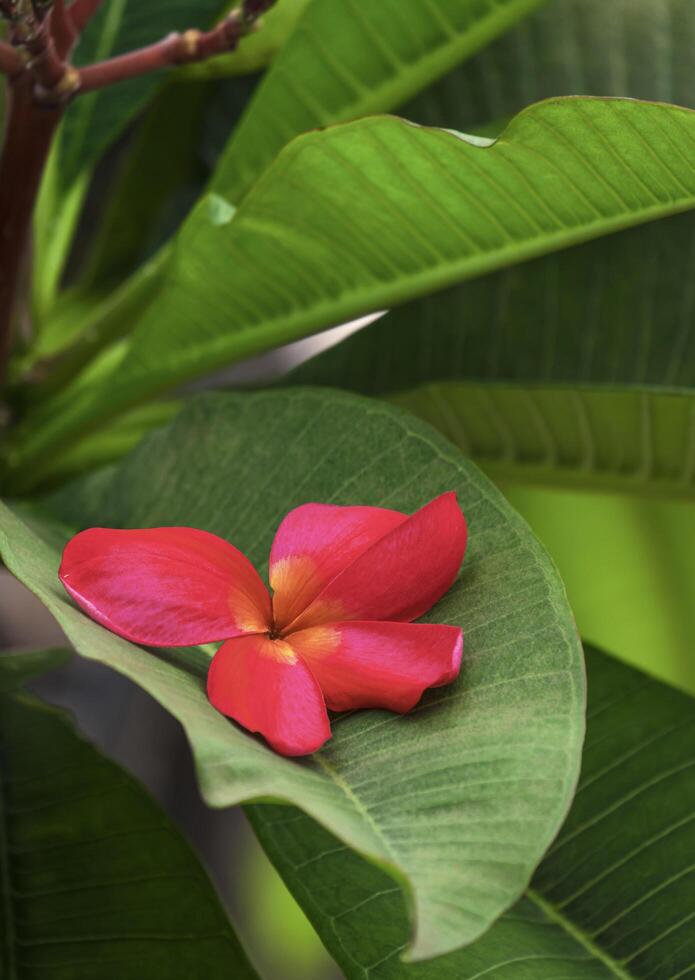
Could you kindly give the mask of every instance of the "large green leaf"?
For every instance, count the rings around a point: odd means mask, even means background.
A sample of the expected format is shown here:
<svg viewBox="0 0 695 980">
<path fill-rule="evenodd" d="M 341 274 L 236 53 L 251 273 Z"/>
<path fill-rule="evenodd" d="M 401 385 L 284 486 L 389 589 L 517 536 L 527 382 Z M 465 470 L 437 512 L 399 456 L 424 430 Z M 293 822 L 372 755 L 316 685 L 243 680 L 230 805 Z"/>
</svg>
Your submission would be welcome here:
<svg viewBox="0 0 695 980">
<path fill-rule="evenodd" d="M 695 138 L 695 112 L 681 108 L 622 100 L 568 99 L 543 102 L 520 114 L 495 143 L 423 128 L 392 118 L 372 118 L 299 138 L 287 147 L 235 212 L 222 198 L 206 199 L 186 224 L 170 261 L 168 278 L 140 319 L 108 384 L 93 389 L 86 385 L 62 413 L 50 406 L 23 430 L 12 463 L 25 469 L 23 479 L 35 480 L 60 444 L 130 404 L 228 362 L 358 315 L 392 305 L 498 268 L 691 208 L 695 203 L 695 169 L 691 160 Z"/>
<path fill-rule="evenodd" d="M 28 980 L 50 976 L 51 980 L 133 980 L 160 977 L 170 980 L 200 978 L 251 980 L 256 977 L 197 858 L 161 810 L 132 778 L 80 737 L 64 712 L 56 710 L 24 692 L 5 690 L 4 680 L 34 673 L 38 665 L 55 666 L 63 656 L 46 655 L 0 654 L 0 974 L 7 980 Z"/>
<path fill-rule="evenodd" d="M 237 204 L 285 144 L 298 135 L 316 128 L 395 108 L 503 32 L 543 0 L 391 0 L 369 3 L 357 0 L 312 0 L 290 39 L 266 77 L 220 161 L 213 184 L 214 189 Z"/>
<path fill-rule="evenodd" d="M 578 793 L 566 823 L 523 898 L 474 946 L 424 965 L 406 966 L 399 958 L 408 934 L 401 896 L 383 872 L 365 863 L 305 816 L 290 808 L 252 807 L 249 812 L 263 845 L 350 980 L 478 980 L 601 980 L 641 978 L 664 980 L 690 976 L 695 970 L 695 875 L 692 862 L 695 845 L 695 784 L 692 773 L 695 750 L 695 701 L 595 651 L 587 650 L 589 693 L 587 738 Z"/>
<path fill-rule="evenodd" d="M 247 395 L 216 395 L 193 401 L 167 429 L 149 438 L 122 464 L 75 485 L 52 501 L 51 510 L 68 524 L 117 526 L 194 525 L 225 536 L 264 569 L 275 529 L 288 509 L 307 501 L 389 506 L 411 511 L 442 491 L 456 489 L 471 526 L 471 544 L 461 577 L 429 618 L 462 625 L 466 635 L 465 667 L 454 688 L 429 693 L 413 713 L 403 718 L 383 712 L 356 712 L 337 721 L 333 740 L 319 753 L 302 761 L 285 760 L 211 709 L 203 689 L 210 654 L 201 650 L 154 656 L 102 629 L 73 607 L 62 592 L 56 573 L 59 556 L 6 509 L 0 510 L 0 549 L 6 563 L 48 606 L 81 654 L 111 665 L 150 692 L 184 725 L 194 751 L 203 795 L 215 807 L 266 797 L 298 804 L 346 843 L 388 870 L 405 889 L 415 922 L 413 954 L 417 959 L 448 951 L 474 939 L 515 899 L 562 821 L 575 785 L 583 728 L 583 678 L 581 653 L 561 583 L 549 560 L 497 491 L 449 444 L 428 427 L 397 410 L 346 394 L 295 390 Z"/>
<path fill-rule="evenodd" d="M 694 383 L 692 262 L 695 255 L 695 223 L 690 215 L 657 223 L 557 255 L 407 307 L 298 372 L 297 383 L 337 384 L 374 394 L 385 393 L 436 425 L 480 461 L 496 479 L 692 494 L 695 477 L 695 404 L 689 387 Z M 414 102 L 406 110 L 415 120 L 440 125 L 471 126 L 510 114 L 532 99 L 575 92 L 638 97 L 695 105 L 695 76 L 689 68 L 689 52 L 695 36 L 695 6 L 674 0 L 554 0 Z"/>
</svg>

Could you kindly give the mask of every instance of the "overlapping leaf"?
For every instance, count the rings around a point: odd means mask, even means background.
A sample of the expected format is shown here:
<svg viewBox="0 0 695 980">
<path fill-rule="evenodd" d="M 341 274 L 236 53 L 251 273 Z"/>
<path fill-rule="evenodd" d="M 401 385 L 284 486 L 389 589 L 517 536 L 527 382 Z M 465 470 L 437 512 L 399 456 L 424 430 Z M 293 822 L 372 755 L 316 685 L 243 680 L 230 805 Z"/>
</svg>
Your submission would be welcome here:
<svg viewBox="0 0 695 980">
<path fill-rule="evenodd" d="M 65 653 L 0 654 L 0 908 L 0 973 L 9 980 L 29 980 L 43 975 L 57 980 L 137 980 L 150 976 L 186 980 L 196 976 L 250 980 L 256 977 L 197 858 L 160 809 L 133 779 L 79 736 L 65 714 L 12 687 L 22 678 L 62 662 Z"/>
<path fill-rule="evenodd" d="M 294 376 L 299 384 L 336 384 L 365 393 L 385 395 L 432 422 L 499 478 L 692 495 L 695 477 L 695 412 L 693 408 L 695 293 L 691 287 L 690 269 L 695 251 L 695 223 L 689 214 L 624 233 L 488 277 L 404 307 L 301 368 Z"/>
<path fill-rule="evenodd" d="M 262 85 L 218 165 L 213 189 L 237 204 L 281 149 L 293 138 L 312 129 L 394 109 L 533 10 L 542 0 L 382 0 L 375 4 L 355 0 L 313 0 Z"/>
<path fill-rule="evenodd" d="M 211 370 L 217 366 L 358 315 L 392 305 L 501 267 L 692 208 L 695 203 L 695 114 L 687 109 L 622 100 L 568 99 L 537 104 L 517 117 L 498 141 L 488 144 L 386 118 L 373 118 L 300 138 L 286 149 L 236 211 L 218 197 L 204 201 L 182 230 L 166 281 L 140 320 L 109 382 L 93 389 L 85 385 L 57 419 L 51 406 L 22 432 L 14 463 L 37 477 L 36 463 L 51 466 L 50 451 L 106 417 L 165 388 Z"/>
<path fill-rule="evenodd" d="M 215 532 L 236 543 L 262 570 L 276 526 L 290 508 L 307 501 L 388 506 L 410 512 L 441 491 L 456 489 L 470 524 L 470 549 L 460 580 L 429 616 L 436 621 L 462 625 L 465 632 L 465 665 L 456 686 L 429 693 L 413 713 L 403 718 L 383 712 L 356 712 L 337 721 L 333 740 L 319 754 L 299 762 L 282 758 L 217 713 L 208 704 L 203 686 L 210 655 L 198 649 L 155 656 L 98 627 L 70 604 L 57 579 L 58 555 L 6 509 L 1 512 L 0 549 L 7 564 L 47 605 L 81 653 L 110 665 L 146 689 L 183 723 L 193 747 L 204 797 L 213 805 L 224 806 L 250 799 L 270 798 L 298 804 L 346 843 L 387 869 L 407 891 L 415 920 L 414 954 L 420 958 L 447 951 L 475 938 L 516 898 L 565 815 L 577 774 L 583 726 L 583 676 L 580 650 L 561 584 L 548 558 L 494 488 L 435 431 L 394 409 L 344 394 L 294 390 L 245 396 L 218 395 L 193 402 L 167 429 L 147 439 L 123 464 L 71 487 L 50 503 L 51 511 L 70 525 L 140 526 L 189 524 Z"/>
<path fill-rule="evenodd" d="M 581 95 L 629 97 L 695 107 L 695 92 L 691 56 L 695 35 L 695 7 L 685 0 L 550 0 L 490 45 L 411 101 L 402 113 L 419 123 L 469 131 L 471 127 L 497 125 L 529 104 L 550 97 Z"/>
<path fill-rule="evenodd" d="M 695 297 L 690 272 L 695 254 L 695 221 L 685 215 L 619 234 L 410 305 L 297 372 L 298 383 L 338 384 L 364 392 L 386 394 L 433 423 L 480 461 L 495 478 L 692 495 L 695 476 L 695 409 L 692 401 Z M 676 0 L 554 0 L 407 107 L 415 120 L 439 125 L 471 126 L 508 116 L 529 100 L 572 92 L 648 98 L 695 106 L 695 79 L 689 67 L 690 42 L 695 36 L 695 7 Z"/>
<path fill-rule="evenodd" d="M 523 898 L 476 944 L 427 964 L 405 965 L 399 958 L 408 937 L 402 899 L 387 877 L 355 856 L 307 817 L 290 808 L 252 807 L 249 812 L 264 846 L 350 980 L 476 980 L 485 976 L 510 980 L 628 980 L 687 977 L 695 970 L 695 870 L 692 863 L 695 844 L 695 782 L 692 777 L 695 748 L 695 701 L 595 651 L 587 650 L 589 693 L 587 737 L 579 789 L 569 817 Z"/>
</svg>

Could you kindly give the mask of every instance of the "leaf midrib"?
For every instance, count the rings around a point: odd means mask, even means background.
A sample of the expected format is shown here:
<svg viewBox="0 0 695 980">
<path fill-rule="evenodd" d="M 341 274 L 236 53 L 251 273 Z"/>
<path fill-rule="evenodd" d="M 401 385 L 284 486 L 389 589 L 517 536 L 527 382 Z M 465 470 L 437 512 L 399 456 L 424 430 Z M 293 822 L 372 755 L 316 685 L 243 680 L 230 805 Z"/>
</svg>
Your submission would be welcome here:
<svg viewBox="0 0 695 980">
<path fill-rule="evenodd" d="M 231 345 L 235 350 L 234 362 L 268 350 L 267 339 L 274 339 L 279 344 L 299 339 L 295 331 L 296 321 L 307 324 L 301 336 L 307 336 L 330 326 L 333 320 L 340 322 L 408 301 L 428 289 L 437 290 L 492 272 L 505 265 L 510 256 L 521 262 L 538 257 L 555 250 L 593 240 L 596 225 L 605 230 L 601 234 L 611 234 L 642 224 L 695 209 L 695 197 L 691 195 L 672 202 L 671 206 L 653 205 L 608 219 L 598 219 L 550 234 L 540 234 L 478 255 L 445 262 L 403 277 L 409 287 L 394 298 L 393 283 L 389 282 L 350 291 L 342 301 L 323 300 L 302 309 L 294 315 L 267 318 L 263 327 L 253 326 L 209 340 L 205 344 L 206 359 L 200 357 L 201 348 L 183 351 L 168 364 L 176 363 L 181 366 L 175 375 L 169 370 L 165 372 L 165 391 L 173 384 L 193 378 L 216 366 L 220 357 Z M 145 376 L 157 379 L 156 373 L 147 371 Z M 254 224 L 261 224 L 254 218 Z"/>
<path fill-rule="evenodd" d="M 530 886 L 524 893 L 543 914 L 567 933 L 574 941 L 578 943 L 594 958 L 598 960 L 611 971 L 612 975 L 621 980 L 636 980 L 635 975 L 627 972 L 621 962 L 612 957 L 593 941 L 588 934 L 568 918 L 553 904 L 541 896 L 541 894 Z"/>
<path fill-rule="evenodd" d="M 374 832 L 377 839 L 383 846 L 385 854 L 394 864 L 395 869 L 400 867 L 400 860 L 396 855 L 382 829 L 364 804 L 326 758 L 319 752 L 314 755 L 314 759 L 318 764 L 345 796 Z"/>
</svg>

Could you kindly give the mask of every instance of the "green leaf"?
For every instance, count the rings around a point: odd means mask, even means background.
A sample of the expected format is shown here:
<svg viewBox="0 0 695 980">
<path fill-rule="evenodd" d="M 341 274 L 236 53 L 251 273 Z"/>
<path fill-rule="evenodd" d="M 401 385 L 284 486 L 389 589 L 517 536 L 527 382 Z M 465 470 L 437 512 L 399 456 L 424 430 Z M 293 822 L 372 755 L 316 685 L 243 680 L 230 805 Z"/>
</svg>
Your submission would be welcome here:
<svg viewBox="0 0 695 980">
<path fill-rule="evenodd" d="M 459 581 L 429 616 L 436 621 L 463 625 L 466 636 L 465 666 L 455 686 L 427 694 L 419 707 L 405 718 L 382 712 L 357 712 L 338 719 L 333 740 L 320 753 L 299 762 L 282 758 L 212 709 L 203 689 L 210 654 L 200 650 L 153 655 L 98 627 L 70 604 L 57 579 L 58 556 L 7 509 L 0 511 L 0 550 L 8 567 L 46 603 L 80 653 L 114 667 L 151 693 L 184 725 L 196 759 L 202 793 L 213 807 L 266 798 L 298 804 L 348 845 L 389 871 L 406 892 L 415 923 L 414 957 L 434 956 L 473 940 L 517 897 L 564 817 L 573 792 L 583 731 L 583 671 L 581 653 L 561 582 L 546 555 L 498 492 L 450 445 L 427 426 L 390 407 L 341 393 L 293 390 L 245 395 L 213 395 L 191 402 L 167 429 L 150 437 L 121 465 L 75 484 L 48 504 L 52 512 L 68 524 L 112 526 L 192 525 L 224 536 L 264 571 L 275 529 L 289 509 L 307 501 L 388 506 L 410 512 L 443 491 L 456 490 L 471 527 L 470 549 Z"/>
<path fill-rule="evenodd" d="M 205 118 L 205 104 L 211 93 L 209 86 L 202 84 L 168 84 L 155 100 L 136 131 L 127 155 L 110 189 L 109 199 L 90 251 L 84 278 L 88 286 L 113 286 L 154 250 L 153 246 L 166 237 L 162 230 L 169 222 L 168 207 L 182 199 L 190 206 L 194 203 L 196 185 L 203 179 L 204 169 L 200 160 L 199 149 Z"/>
<path fill-rule="evenodd" d="M 695 369 L 692 309 L 695 299 L 690 272 L 695 254 L 695 219 L 685 214 L 557 254 L 410 304 L 299 368 L 291 378 L 297 384 L 339 385 L 366 394 L 386 396 L 432 423 L 480 463 L 496 480 L 692 496 L 695 486 Z"/>
<path fill-rule="evenodd" d="M 266 850 L 350 980 L 475 980 L 482 977 L 509 980 L 596 980 L 685 977 L 695 969 L 695 878 L 691 864 L 695 845 L 695 782 L 691 776 L 695 751 L 695 701 L 598 652 L 587 649 L 589 696 L 587 737 L 581 779 L 571 813 L 524 896 L 481 940 L 464 950 L 423 965 L 406 966 L 398 957 L 407 942 L 407 924 L 401 896 L 382 872 L 364 862 L 306 816 L 290 808 L 251 807 L 248 814 Z"/>
<path fill-rule="evenodd" d="M 286 143 L 311 129 L 394 109 L 537 7 L 542 0 L 451 0 L 381 0 L 377 3 L 365 3 L 360 0 L 312 0 L 290 39 L 270 70 L 220 161 L 212 188 L 237 204 Z"/>
<path fill-rule="evenodd" d="M 695 6 L 682 0 L 552 0 L 409 103 L 403 114 L 420 123 L 464 130 L 511 117 L 526 105 L 550 97 L 580 95 L 629 97 L 695 107 L 695 88 L 690 54 L 695 40 Z"/>
<path fill-rule="evenodd" d="M 144 435 L 170 421 L 181 408 L 181 402 L 169 399 L 155 401 L 138 407 L 123 415 L 63 453 L 54 475 L 57 483 L 63 482 L 67 479 L 106 464 L 117 461 L 137 445 Z"/>
<path fill-rule="evenodd" d="M 299 384 L 330 384 L 339 379 L 343 386 L 374 394 L 382 392 L 434 424 L 479 461 L 496 479 L 692 495 L 695 478 L 695 410 L 691 348 L 689 266 L 695 225 L 690 217 L 632 233 L 487 280 L 400 312 L 299 370 L 295 379 Z"/>
<path fill-rule="evenodd" d="M 35 671 L 40 654 L 0 656 L 0 931 L 0 974 L 8 980 L 28 980 L 38 976 L 59 980 L 133 980 L 150 977 L 187 980 L 203 971 L 207 978 L 252 980 L 256 977 L 196 856 L 162 811 L 132 778 L 80 737 L 66 715 L 25 693 L 5 693 L 6 671 L 12 680 L 27 656 L 26 673 Z M 55 666 L 56 656 L 46 653 L 42 658 Z"/>
<path fill-rule="evenodd" d="M 495 143 L 415 126 L 394 118 L 372 118 L 300 138 L 289 145 L 226 222 L 207 198 L 184 226 L 168 266 L 168 278 L 142 315 L 108 386 L 82 390 L 66 411 L 56 415 L 48 403 L 44 417 L 20 430 L 13 466 L 25 469 L 21 480 L 37 480 L 61 444 L 123 408 L 226 363 L 335 324 L 518 262 L 692 208 L 695 203 L 695 172 L 690 154 L 695 141 L 695 113 L 681 108 L 623 100 L 567 99 L 537 104 L 519 115 Z"/>
<path fill-rule="evenodd" d="M 474 458 L 495 481 L 577 486 L 582 489 L 648 492 L 692 497 L 695 493 L 695 401 L 693 390 L 668 391 L 642 387 L 588 387 L 486 384 L 448 383 L 426 385 L 394 397 L 393 401 L 431 423 Z"/>
<path fill-rule="evenodd" d="M 52 649 L 54 650 L 18 652 L 4 650 L 0 652 L 0 693 L 5 693 L 23 685 L 26 681 L 32 678 L 62 665 L 71 657 L 71 652 L 63 649 Z"/>
<path fill-rule="evenodd" d="M 33 283 L 33 303 L 38 329 L 54 303 L 89 186 L 93 168 L 106 150 L 122 133 L 137 114 L 166 82 L 170 73 L 159 72 L 78 97 L 72 102 L 61 125 L 42 186 L 34 221 L 37 250 Z M 222 7 L 221 0 L 172 0 L 162 4 L 137 0 L 104 0 L 79 42 L 74 55 L 75 65 L 83 65 L 107 59 L 155 42 L 175 30 L 208 26 Z"/>
<path fill-rule="evenodd" d="M 652 224 L 514 269 L 406 307 L 296 372 L 297 384 L 335 384 L 372 394 L 385 394 L 434 424 L 484 466 L 496 480 L 691 495 L 695 482 L 695 415 L 692 323 L 693 294 L 691 270 L 695 251 L 695 223 L 689 215 Z M 695 105 L 695 77 L 689 67 L 689 52 L 695 36 L 695 6 L 672 0 L 555 0 L 411 104 L 407 110 L 417 121 L 443 125 L 473 125 L 514 112 L 527 100 L 571 92 L 632 96 Z"/>
<path fill-rule="evenodd" d="M 74 62 L 79 66 L 107 59 L 155 42 L 174 31 L 207 27 L 224 6 L 222 0 L 167 0 L 166 4 L 151 0 L 105 0 L 83 35 L 75 52 Z M 62 125 L 59 140 L 59 175 L 64 188 L 68 188 L 82 172 L 90 170 L 110 143 L 114 141 L 133 117 L 163 83 L 167 73 L 156 73 L 79 97 L 72 104 Z"/>
</svg>

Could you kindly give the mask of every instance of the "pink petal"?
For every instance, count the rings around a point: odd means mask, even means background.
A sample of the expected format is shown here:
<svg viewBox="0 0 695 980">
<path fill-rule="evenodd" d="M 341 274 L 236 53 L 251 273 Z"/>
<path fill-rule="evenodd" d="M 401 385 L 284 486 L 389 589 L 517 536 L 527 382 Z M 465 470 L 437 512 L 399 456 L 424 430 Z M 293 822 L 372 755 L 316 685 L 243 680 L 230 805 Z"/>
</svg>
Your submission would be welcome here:
<svg viewBox="0 0 695 980">
<path fill-rule="evenodd" d="M 226 541 L 210 533 L 186 527 L 166 527 L 140 530 L 89 529 L 75 536 L 65 548 L 59 574 L 67 591 L 90 617 L 114 632 L 136 643 L 153 646 L 187 646 L 216 641 L 247 632 L 259 632 L 268 630 L 271 612 L 269 594 L 258 574 L 244 555 Z"/>
<path fill-rule="evenodd" d="M 450 588 L 457 576 L 465 551 L 467 534 L 465 521 L 454 492 L 439 496 L 378 540 L 328 583 L 312 603 L 289 627 L 288 632 L 335 621 L 360 620 L 412 621 L 427 612 Z"/>
<path fill-rule="evenodd" d="M 208 696 L 214 707 L 252 732 L 259 732 L 277 752 L 289 756 L 307 755 L 318 750 L 331 735 L 329 720 L 321 691 L 309 668 L 283 640 L 272 640 L 267 636 L 255 635 L 236 638 L 225 643 L 212 660 L 207 681 Z"/>
<path fill-rule="evenodd" d="M 298 616 L 330 581 L 377 541 L 407 519 L 407 515 L 381 508 L 356 506 L 348 507 L 308 503 L 290 512 L 280 525 L 272 546 L 270 558 L 270 583 L 274 592 L 273 605 L 276 628 L 282 629 Z"/>
<path fill-rule="evenodd" d="M 362 708 L 383 708 L 400 712 L 407 712 L 417 703 L 426 689 L 450 683 L 458 676 L 462 656 L 463 638 L 460 628 L 440 625 L 382 622 L 345 622 L 310 628 L 287 637 L 288 644 L 306 661 L 319 684 L 330 709 L 340 711 Z"/>
</svg>

